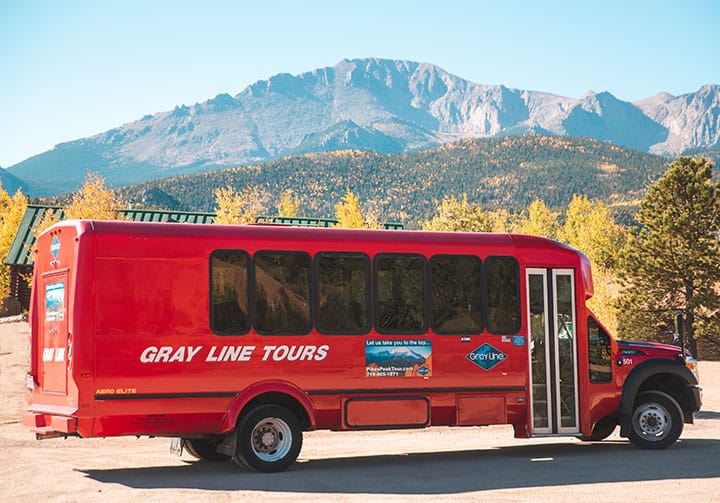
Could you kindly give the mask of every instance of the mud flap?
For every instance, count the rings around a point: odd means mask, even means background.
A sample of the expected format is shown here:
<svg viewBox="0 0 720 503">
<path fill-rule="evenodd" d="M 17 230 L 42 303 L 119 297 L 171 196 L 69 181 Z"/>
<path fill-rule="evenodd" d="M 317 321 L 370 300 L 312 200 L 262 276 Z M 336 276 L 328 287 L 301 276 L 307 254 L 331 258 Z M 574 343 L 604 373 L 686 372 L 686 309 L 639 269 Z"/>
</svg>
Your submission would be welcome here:
<svg viewBox="0 0 720 503">
<path fill-rule="evenodd" d="M 237 448 L 237 429 L 236 429 L 224 436 L 223 441 L 218 445 L 217 450 L 218 453 L 224 454 L 230 457 L 235 457 Z"/>
<path fill-rule="evenodd" d="M 177 455 L 179 458 L 182 454 L 183 450 L 183 442 L 182 438 L 176 437 L 171 438 L 170 451 L 173 454 Z"/>
</svg>

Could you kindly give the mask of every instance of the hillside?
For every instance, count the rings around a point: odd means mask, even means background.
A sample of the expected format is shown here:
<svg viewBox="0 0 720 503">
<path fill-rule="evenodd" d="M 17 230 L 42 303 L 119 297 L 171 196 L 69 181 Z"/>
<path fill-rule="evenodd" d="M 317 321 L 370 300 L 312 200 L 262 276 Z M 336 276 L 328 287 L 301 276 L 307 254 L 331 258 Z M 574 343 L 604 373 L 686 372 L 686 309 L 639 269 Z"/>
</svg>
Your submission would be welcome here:
<svg viewBox="0 0 720 503">
<path fill-rule="evenodd" d="M 4 191 L 12 195 L 19 189 L 22 189 L 24 193 L 27 193 L 27 187 L 16 177 L 2 168 L 0 168 L 0 185 Z"/>
<path fill-rule="evenodd" d="M 365 202 L 371 202 L 381 213 L 382 219 L 416 224 L 432 212 L 435 199 L 467 193 L 469 200 L 481 203 L 489 208 L 522 209 L 537 197 L 554 207 L 565 206 L 575 193 L 600 199 L 620 209 L 639 200 L 649 182 L 660 176 L 668 163 L 665 158 L 618 147 L 610 143 L 582 138 L 530 134 L 500 138 L 466 140 L 422 151 L 402 154 L 383 154 L 359 151 L 342 151 L 294 156 L 262 164 L 150 181 L 125 187 L 120 192 L 125 199 L 141 206 L 159 206 L 192 211 L 212 211 L 214 207 L 213 191 L 219 187 L 230 186 L 241 188 L 247 184 L 258 184 L 277 197 L 285 189 L 291 188 L 301 195 L 303 214 L 310 216 L 330 216 L 334 214 L 334 206 L 349 188 Z"/>
<path fill-rule="evenodd" d="M 112 187 L 146 180 L 276 160 L 289 155 L 338 150 L 366 150 L 383 153 L 411 152 L 469 138 L 494 138 L 531 132 L 593 138 L 636 150 L 674 156 L 689 149 L 709 149 L 720 145 L 720 85 L 707 85 L 695 92 L 676 97 L 665 93 L 633 103 L 622 101 L 607 92 L 589 92 L 579 98 L 563 97 L 547 93 L 475 83 L 455 76 L 432 64 L 371 58 L 339 61 L 335 66 L 313 70 L 299 75 L 281 74 L 256 82 L 235 95 L 221 94 L 204 102 L 156 113 L 91 137 L 64 143 L 7 169 L 30 189 L 33 196 L 59 194 L 77 189 L 89 171 L 100 173 Z"/>
</svg>

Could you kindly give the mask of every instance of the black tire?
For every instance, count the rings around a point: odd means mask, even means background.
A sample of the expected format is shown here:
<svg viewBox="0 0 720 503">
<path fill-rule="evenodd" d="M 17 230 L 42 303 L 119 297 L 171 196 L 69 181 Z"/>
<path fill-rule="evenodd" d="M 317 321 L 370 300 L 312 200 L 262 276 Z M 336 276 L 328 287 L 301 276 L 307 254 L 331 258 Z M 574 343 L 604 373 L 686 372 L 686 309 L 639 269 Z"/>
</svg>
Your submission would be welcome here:
<svg viewBox="0 0 720 503">
<path fill-rule="evenodd" d="M 617 421 L 611 417 L 603 417 L 595 425 L 590 436 L 579 437 L 581 441 L 591 441 L 596 442 L 604 440 L 613 433 L 617 426 Z"/>
<path fill-rule="evenodd" d="M 218 443 L 208 439 L 183 439 L 183 448 L 192 456 L 196 458 L 211 462 L 228 462 L 232 457 L 217 452 L 217 447 Z"/>
<path fill-rule="evenodd" d="M 252 409 L 243 415 L 237 427 L 237 436 L 236 455 L 232 458 L 240 466 L 261 472 L 278 472 L 284 470 L 294 463 L 302 447 L 302 431 L 297 417 L 286 408 L 275 405 L 262 405 Z"/>
<path fill-rule="evenodd" d="M 683 428 L 683 413 L 677 402 L 668 394 L 658 391 L 647 391 L 639 394 L 635 402 L 631 419 L 631 426 L 629 436 L 629 440 L 638 447 L 648 449 L 659 449 L 667 447 L 675 442 L 681 435 Z"/>
</svg>

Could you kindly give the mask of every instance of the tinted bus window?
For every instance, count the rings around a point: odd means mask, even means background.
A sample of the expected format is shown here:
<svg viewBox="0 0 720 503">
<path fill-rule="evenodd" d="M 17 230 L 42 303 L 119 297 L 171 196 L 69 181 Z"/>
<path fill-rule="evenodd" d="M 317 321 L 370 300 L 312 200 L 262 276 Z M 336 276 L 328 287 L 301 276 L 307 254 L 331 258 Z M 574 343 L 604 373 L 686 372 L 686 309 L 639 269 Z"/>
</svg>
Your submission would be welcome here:
<svg viewBox="0 0 720 503">
<path fill-rule="evenodd" d="M 211 329 L 218 334 L 243 334 L 249 330 L 248 304 L 248 281 L 247 268 L 249 260 L 246 252 L 232 250 L 212 252 L 210 263 L 211 275 L 210 300 L 211 311 L 210 316 Z"/>
<path fill-rule="evenodd" d="M 487 317 L 487 326 L 490 333 L 497 334 L 507 334 L 516 333 L 520 328 L 520 298 L 519 265 L 513 257 L 488 257 L 485 262 L 486 271 Z"/>
<path fill-rule="evenodd" d="M 316 257 L 318 286 L 316 327 L 321 333 L 354 334 L 361 334 L 369 331 L 369 258 L 364 254 L 322 253 Z"/>
<path fill-rule="evenodd" d="M 425 261 L 423 257 L 418 255 L 402 255 L 386 254 L 377 256 L 375 263 L 376 313 L 378 331 L 385 333 L 394 333 L 403 334 L 424 332 L 426 327 L 425 298 Z"/>
<path fill-rule="evenodd" d="M 431 260 L 431 272 L 432 326 L 434 331 L 439 334 L 461 334 L 478 333 L 482 331 L 481 301 L 481 260 L 474 256 L 444 255 L 434 255 Z"/>
<path fill-rule="evenodd" d="M 609 337 L 599 326 L 593 318 L 588 318 L 588 344 L 589 374 L 590 382 L 595 383 L 602 383 L 611 382 L 612 376 L 611 346 Z"/>
<path fill-rule="evenodd" d="M 253 258 L 255 275 L 255 326 L 259 333 L 269 335 L 295 335 L 308 333 L 311 327 L 310 318 L 310 283 L 309 278 L 310 256 L 303 252 L 286 252 L 258 252 Z"/>
</svg>

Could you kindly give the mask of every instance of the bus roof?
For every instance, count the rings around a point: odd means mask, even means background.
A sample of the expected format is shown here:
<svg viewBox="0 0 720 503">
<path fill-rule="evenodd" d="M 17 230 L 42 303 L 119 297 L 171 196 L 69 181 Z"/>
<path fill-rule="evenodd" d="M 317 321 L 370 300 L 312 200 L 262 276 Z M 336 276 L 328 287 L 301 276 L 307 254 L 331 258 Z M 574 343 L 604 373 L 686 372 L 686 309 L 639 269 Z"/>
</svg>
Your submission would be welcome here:
<svg viewBox="0 0 720 503">
<path fill-rule="evenodd" d="M 586 299 L 592 298 L 594 291 L 590 262 L 583 253 L 569 246 L 547 238 L 520 234 L 447 232 L 402 230 L 383 230 L 299 227 L 257 224 L 237 225 L 168 223 L 97 220 L 72 220 L 58 223 L 44 232 L 51 232 L 55 229 L 74 227 L 78 237 L 84 234 L 106 235 L 118 238 L 127 237 L 163 237 L 172 239 L 209 241 L 214 249 L 233 248 L 242 248 L 251 253 L 258 250 L 279 249 L 305 250 L 312 255 L 318 252 L 363 252 L 370 256 L 380 253 L 418 253 L 429 256 L 436 254 L 476 254 L 481 257 L 494 256 L 514 256 L 525 268 L 572 268 L 578 271 L 582 289 Z M 183 254 L 180 248 L 174 247 L 175 254 Z M 120 249 L 104 250 L 111 255 Z"/>
<path fill-rule="evenodd" d="M 361 229 L 298 227 L 260 224 L 238 225 L 223 225 L 219 224 L 203 225 L 180 223 L 143 222 L 98 220 L 67 220 L 54 225 L 51 229 L 59 226 L 66 227 L 76 227 L 79 234 L 89 233 L 98 234 L 141 234 L 147 236 L 207 237 L 282 240 L 337 242 L 361 240 L 366 243 L 391 241 L 396 243 L 417 244 L 427 244 L 431 242 L 438 245 L 446 244 L 495 246 L 533 249 L 537 248 L 554 249 L 560 252 L 565 251 L 571 254 L 582 253 L 569 246 L 544 237 L 519 234 L 499 233 L 479 233 L 409 230 Z"/>
</svg>

